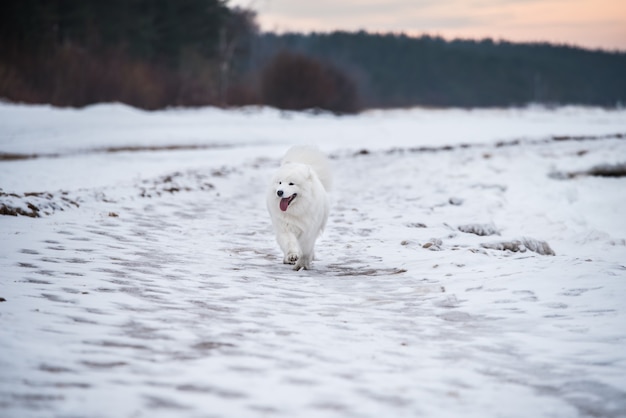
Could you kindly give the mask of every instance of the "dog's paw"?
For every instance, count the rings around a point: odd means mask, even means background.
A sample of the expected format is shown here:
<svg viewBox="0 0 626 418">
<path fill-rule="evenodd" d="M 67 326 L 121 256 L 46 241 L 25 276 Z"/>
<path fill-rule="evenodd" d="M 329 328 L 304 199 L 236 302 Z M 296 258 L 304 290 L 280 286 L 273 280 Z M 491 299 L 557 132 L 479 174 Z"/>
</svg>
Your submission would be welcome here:
<svg viewBox="0 0 626 418">
<path fill-rule="evenodd" d="M 309 266 L 305 264 L 297 262 L 294 266 L 293 269 L 293 270 L 297 271 L 304 270 L 309 270 Z"/>
<path fill-rule="evenodd" d="M 300 256 L 296 253 L 288 253 L 285 257 L 284 259 L 284 263 L 287 264 L 296 264 L 300 258 Z"/>
<path fill-rule="evenodd" d="M 310 259 L 306 255 L 302 255 L 295 264 L 293 269 L 297 271 L 302 270 L 309 270 L 310 268 Z"/>
</svg>

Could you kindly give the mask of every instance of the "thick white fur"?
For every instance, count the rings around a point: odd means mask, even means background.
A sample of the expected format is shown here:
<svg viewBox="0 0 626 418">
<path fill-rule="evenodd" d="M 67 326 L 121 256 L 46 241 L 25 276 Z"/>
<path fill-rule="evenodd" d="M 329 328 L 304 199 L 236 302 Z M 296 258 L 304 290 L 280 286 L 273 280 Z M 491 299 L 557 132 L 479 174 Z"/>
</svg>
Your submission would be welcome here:
<svg viewBox="0 0 626 418">
<path fill-rule="evenodd" d="M 294 265 L 294 270 L 309 269 L 314 256 L 314 248 L 315 242 L 324 229 L 328 218 L 330 202 L 327 192 L 331 185 L 331 173 L 329 161 L 323 153 L 314 148 L 298 146 L 288 150 L 282 161 L 279 169 L 274 176 L 267 192 L 267 206 L 276 235 L 278 243 L 284 254 L 283 263 Z M 280 210 L 280 199 L 290 197 L 294 194 L 298 194 L 284 211 Z"/>
</svg>

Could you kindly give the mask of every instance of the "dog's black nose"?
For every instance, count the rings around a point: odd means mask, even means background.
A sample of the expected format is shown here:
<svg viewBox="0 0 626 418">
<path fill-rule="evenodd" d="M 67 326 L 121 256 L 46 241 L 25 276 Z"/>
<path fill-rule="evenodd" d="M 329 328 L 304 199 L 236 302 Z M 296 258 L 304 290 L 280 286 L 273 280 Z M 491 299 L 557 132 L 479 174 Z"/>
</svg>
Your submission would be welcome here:
<svg viewBox="0 0 626 418">
<path fill-rule="evenodd" d="M 277 193 L 278 196 L 281 197 L 282 197 L 284 192 L 282 190 L 278 190 Z"/>
</svg>

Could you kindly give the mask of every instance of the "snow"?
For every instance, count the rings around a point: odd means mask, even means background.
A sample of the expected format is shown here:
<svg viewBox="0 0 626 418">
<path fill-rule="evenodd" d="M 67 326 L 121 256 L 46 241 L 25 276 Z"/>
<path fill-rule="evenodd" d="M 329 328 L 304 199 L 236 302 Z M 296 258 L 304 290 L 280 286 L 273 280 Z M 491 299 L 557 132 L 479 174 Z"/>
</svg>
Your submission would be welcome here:
<svg viewBox="0 0 626 418">
<path fill-rule="evenodd" d="M 38 213 L 40 217 L 0 216 L 0 368 L 0 416 L 188 417 L 327 416 L 523 417 L 626 416 L 626 215 L 626 178 L 585 175 L 594 167 L 621 165 L 626 161 L 626 111 L 583 107 L 464 110 L 460 109 L 420 109 L 373 111 L 356 116 L 281 112 L 264 107 L 240 110 L 190 109 L 144 112 L 117 104 L 97 105 L 82 110 L 0 103 L 0 206 Z M 312 270 L 295 272 L 281 262 L 264 203 L 264 190 L 283 153 L 293 144 L 314 144 L 330 155 L 335 174 L 328 228 L 318 243 Z"/>
</svg>

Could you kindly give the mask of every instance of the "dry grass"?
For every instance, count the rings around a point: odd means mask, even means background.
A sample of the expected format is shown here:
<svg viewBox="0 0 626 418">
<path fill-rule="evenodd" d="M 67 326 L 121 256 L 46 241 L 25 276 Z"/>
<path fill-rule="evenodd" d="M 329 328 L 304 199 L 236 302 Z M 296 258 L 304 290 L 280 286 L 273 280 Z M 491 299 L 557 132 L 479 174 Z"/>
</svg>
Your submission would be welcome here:
<svg viewBox="0 0 626 418">
<path fill-rule="evenodd" d="M 0 65 L 0 96 L 11 101 L 29 103 L 47 103 L 58 106 L 80 107 L 101 102 L 120 102 L 144 109 L 157 109 L 169 106 L 196 106 L 217 104 L 218 94 L 212 73 L 213 69 L 210 62 L 204 62 L 202 68 L 192 74 L 172 69 L 165 66 L 131 57 L 122 50 L 111 50 L 96 54 L 88 52 L 77 47 L 65 46 L 44 54 L 13 54 L 2 58 Z"/>
</svg>

